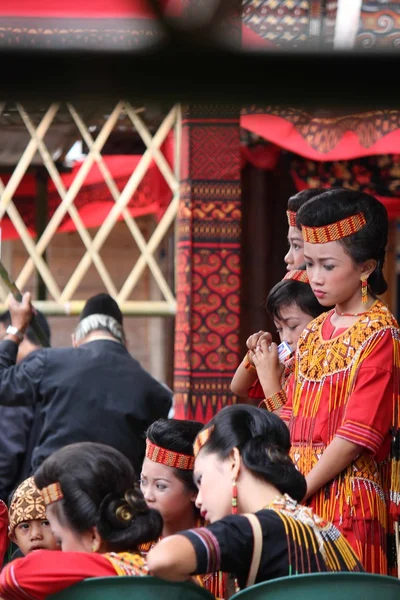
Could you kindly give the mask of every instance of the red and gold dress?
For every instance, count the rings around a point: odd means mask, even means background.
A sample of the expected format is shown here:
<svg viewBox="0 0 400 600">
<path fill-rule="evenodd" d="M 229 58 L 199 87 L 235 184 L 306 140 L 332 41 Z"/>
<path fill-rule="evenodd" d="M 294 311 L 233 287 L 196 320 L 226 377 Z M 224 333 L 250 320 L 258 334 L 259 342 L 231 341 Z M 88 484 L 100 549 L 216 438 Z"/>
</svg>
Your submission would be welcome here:
<svg viewBox="0 0 400 600">
<path fill-rule="evenodd" d="M 377 302 L 347 330 L 335 331 L 330 321 L 333 311 L 325 313 L 310 323 L 300 338 L 296 357 L 295 374 L 287 390 L 288 399 L 279 416 L 288 423 L 291 435 L 291 456 L 300 471 L 307 476 L 336 435 L 362 447 L 361 453 L 347 468 L 310 498 L 309 502 L 316 514 L 336 525 L 345 536 L 360 558 L 365 569 L 370 572 L 386 574 L 394 569 L 396 562 L 394 539 L 394 527 L 399 518 L 400 493 L 399 398 L 399 369 L 400 361 L 398 324 L 386 306 L 381 301 Z"/>
<path fill-rule="evenodd" d="M 37 550 L 22 558 L 17 559 L 8 564 L 2 571 L 0 575 L 0 597 L 5 600 L 43 600 L 50 595 L 61 591 L 85 579 L 95 577 L 120 576 L 141 576 L 148 575 L 147 565 L 143 557 L 138 553 L 110 553 L 102 554 L 78 552 L 67 552 L 44 550 Z"/>
<path fill-rule="evenodd" d="M 9 542 L 8 533 L 9 520 L 8 511 L 7 507 L 4 502 L 0 500 L 0 570 L 3 564 L 7 550 Z"/>
</svg>

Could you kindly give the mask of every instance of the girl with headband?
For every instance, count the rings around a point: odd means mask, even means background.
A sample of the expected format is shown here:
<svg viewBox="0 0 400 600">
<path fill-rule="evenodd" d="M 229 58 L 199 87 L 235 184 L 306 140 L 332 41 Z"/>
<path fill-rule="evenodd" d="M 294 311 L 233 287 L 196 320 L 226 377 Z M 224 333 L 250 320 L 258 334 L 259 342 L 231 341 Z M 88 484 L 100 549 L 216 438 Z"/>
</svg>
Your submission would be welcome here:
<svg viewBox="0 0 400 600">
<path fill-rule="evenodd" d="M 146 453 L 142 468 L 140 483 L 144 497 L 149 507 L 158 510 L 163 519 L 163 530 L 159 538 L 141 546 L 141 551 L 145 554 L 162 539 L 183 530 L 203 526 L 204 522 L 195 504 L 197 493 L 197 488 L 193 479 L 194 456 L 193 451 L 193 445 L 197 435 L 203 427 L 201 423 L 185 420 L 159 419 L 151 425 L 146 434 Z M 202 577 L 197 577 L 196 582 L 207 589 L 217 598 L 224 598 L 225 592 L 226 577 L 221 573 L 212 573 Z"/>
<path fill-rule="evenodd" d="M 362 571 L 362 567 L 348 543 L 335 527 L 316 516 L 310 508 L 298 504 L 306 492 L 305 478 L 295 467 L 288 454 L 290 447 L 289 431 L 281 419 L 270 412 L 250 406 L 240 404 L 223 408 L 198 435 L 195 444 L 194 479 L 198 488 L 197 504 L 204 518 L 212 524 L 202 528 L 185 531 L 165 538 L 148 553 L 148 566 L 151 574 L 175 581 L 188 579 L 191 574 L 212 572 L 220 570 L 233 574 L 238 580 L 240 588 L 271 579 L 303 573 L 334 571 Z"/>
<path fill-rule="evenodd" d="M 334 305 L 334 309 L 312 321 L 300 337 L 296 358 L 295 375 L 287 391 L 288 401 L 282 409 L 281 416 L 288 424 L 292 443 L 291 455 L 300 472 L 306 476 L 307 488 L 305 498 L 317 514 L 334 523 L 347 538 L 367 571 L 384 574 L 393 572 L 396 560 L 396 549 L 393 543 L 400 505 L 399 454 L 399 366 L 400 362 L 399 331 L 397 323 L 385 304 L 377 298 L 388 289 L 382 271 L 386 251 L 388 224 L 386 208 L 372 196 L 350 190 L 332 189 L 304 204 L 297 213 L 297 224 L 302 228 L 306 266 L 311 286 L 319 302 L 325 306 Z M 278 361 L 271 351 L 269 359 Z"/>
<path fill-rule="evenodd" d="M 312 188 L 298 192 L 289 198 L 287 207 L 288 233 L 287 237 L 289 246 L 289 250 L 285 256 L 284 260 L 287 266 L 287 272 L 301 268 L 304 263 L 304 244 L 301 230 L 296 223 L 296 214 L 302 205 L 309 200 L 324 192 L 324 189 Z"/>
<path fill-rule="evenodd" d="M 87 442 L 69 445 L 55 452 L 43 462 L 33 478 L 46 506 L 46 514 L 53 533 L 62 551 L 37 550 L 8 564 L 0 573 L 0 597 L 6 600 L 25 600 L 29 598 L 41 600 L 87 578 L 124 575 L 139 576 L 148 574 L 146 562 L 138 550 L 140 544 L 156 538 L 161 534 L 162 520 L 158 512 L 148 508 L 141 492 L 135 485 L 135 473 L 129 460 L 117 450 L 102 444 Z"/>
</svg>

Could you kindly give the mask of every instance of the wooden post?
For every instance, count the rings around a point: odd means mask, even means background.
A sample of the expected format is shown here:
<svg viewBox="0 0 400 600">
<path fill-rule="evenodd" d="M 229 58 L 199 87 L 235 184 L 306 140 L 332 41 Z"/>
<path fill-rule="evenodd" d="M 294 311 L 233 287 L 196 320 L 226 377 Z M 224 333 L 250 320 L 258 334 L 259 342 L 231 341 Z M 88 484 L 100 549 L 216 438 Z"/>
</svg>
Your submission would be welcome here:
<svg viewBox="0 0 400 600">
<path fill-rule="evenodd" d="M 35 212 L 36 238 L 38 241 L 46 227 L 48 218 L 48 175 L 46 170 L 43 166 L 36 169 L 36 178 Z M 37 299 L 42 301 L 46 300 L 47 294 L 47 289 L 44 280 L 38 271 L 36 271 L 37 277 Z M 43 259 L 47 262 L 46 249 L 42 255 Z"/>
</svg>

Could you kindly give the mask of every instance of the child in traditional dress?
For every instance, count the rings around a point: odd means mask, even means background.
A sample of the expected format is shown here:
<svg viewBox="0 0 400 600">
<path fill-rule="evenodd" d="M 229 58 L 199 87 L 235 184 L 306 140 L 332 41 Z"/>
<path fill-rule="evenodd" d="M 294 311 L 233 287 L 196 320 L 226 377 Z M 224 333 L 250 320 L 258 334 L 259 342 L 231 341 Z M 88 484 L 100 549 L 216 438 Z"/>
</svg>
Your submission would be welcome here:
<svg viewBox="0 0 400 600">
<path fill-rule="evenodd" d="M 34 475 L 34 481 L 43 498 L 50 526 L 61 552 L 39 549 L 8 564 L 0 573 L 0 598 L 7 600 L 25 600 L 29 598 L 41 600 L 87 578 L 115 576 L 144 576 L 148 574 L 146 562 L 139 550 L 140 544 L 158 538 L 162 529 L 162 518 L 158 512 L 148 507 L 136 483 L 137 477 L 129 460 L 121 452 L 102 444 L 85 442 L 69 445 L 55 452 L 44 461 Z"/>
<path fill-rule="evenodd" d="M 197 505 L 203 516 L 211 525 L 166 537 L 148 553 L 149 573 L 172 580 L 184 580 L 194 573 L 208 573 L 220 570 L 232 573 L 238 580 L 240 588 L 271 579 L 305 573 L 333 571 L 362 571 L 362 567 L 348 543 L 335 527 L 315 515 L 312 510 L 297 503 L 306 493 L 305 479 L 296 469 L 288 454 L 290 447 L 289 431 L 281 419 L 275 415 L 255 407 L 238 404 L 223 408 L 198 435 L 195 445 L 194 479 L 198 487 Z M 257 555 L 260 550 L 260 559 L 257 564 L 251 559 Z"/>
<path fill-rule="evenodd" d="M 58 546 L 53 534 L 46 516 L 46 508 L 42 497 L 34 482 L 34 478 L 30 477 L 21 483 L 13 494 L 9 509 L 9 537 L 19 548 L 22 554 L 26 555 L 39 549 L 56 550 Z"/>
<path fill-rule="evenodd" d="M 386 252 L 388 219 L 385 207 L 370 195 L 349 190 L 333 189 L 311 200 L 300 208 L 297 217 L 304 239 L 304 252 L 310 284 L 319 302 L 325 306 L 334 305 L 334 309 L 313 320 L 300 337 L 296 358 L 295 375 L 287 389 L 287 403 L 283 398 L 281 416 L 288 424 L 292 441 L 291 455 L 298 469 L 306 476 L 307 490 L 305 497 L 316 512 L 336 525 L 351 544 L 367 571 L 384 574 L 392 572 L 396 562 L 394 540 L 395 526 L 400 514 L 399 447 L 399 374 L 400 356 L 398 324 L 386 305 L 376 297 L 388 289 L 382 271 Z M 266 357 L 279 368 L 276 352 L 264 349 Z"/>
<path fill-rule="evenodd" d="M 285 389 L 293 372 L 294 362 L 294 355 L 300 335 L 310 321 L 326 310 L 317 300 L 310 287 L 306 271 L 301 269 L 288 272 L 284 279 L 274 286 L 267 298 L 265 305 L 268 312 L 273 319 L 281 342 L 286 342 L 293 352 L 283 363 L 279 374 L 275 369 L 269 370 L 269 363 L 264 361 L 262 353 L 255 354 L 256 349 L 264 339 L 270 347 L 273 338 L 269 333 L 261 331 L 254 334 L 248 338 L 247 343 L 248 351 L 235 373 L 231 383 L 231 390 L 237 395 L 259 405 L 272 411 L 276 410 L 275 405 L 279 397 L 279 389 Z"/>
<path fill-rule="evenodd" d="M 197 493 L 197 488 L 193 479 L 193 470 L 194 462 L 193 445 L 197 435 L 203 427 L 201 423 L 187 420 L 159 419 L 151 425 L 146 434 L 146 453 L 142 468 L 140 483 L 144 497 L 149 507 L 159 511 L 163 519 L 163 528 L 161 536 L 157 540 L 141 545 L 141 551 L 145 554 L 162 539 L 184 529 L 199 527 L 205 525 L 195 504 Z M 217 598 L 225 598 L 225 578 L 221 572 L 196 578 L 196 582 L 207 589 Z"/>
</svg>

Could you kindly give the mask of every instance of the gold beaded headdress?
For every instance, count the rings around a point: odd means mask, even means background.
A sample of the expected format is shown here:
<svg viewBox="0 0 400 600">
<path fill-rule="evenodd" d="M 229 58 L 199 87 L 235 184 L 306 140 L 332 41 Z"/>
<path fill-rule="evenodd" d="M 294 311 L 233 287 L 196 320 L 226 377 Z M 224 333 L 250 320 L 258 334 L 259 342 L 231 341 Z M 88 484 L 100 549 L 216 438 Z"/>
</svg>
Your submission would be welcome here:
<svg viewBox="0 0 400 600">
<path fill-rule="evenodd" d="M 146 457 L 150 460 L 167 466 L 185 470 L 193 470 L 194 464 L 194 456 L 184 454 L 171 451 L 156 445 L 147 439 L 146 442 Z"/>
<path fill-rule="evenodd" d="M 206 429 L 202 430 L 197 436 L 195 440 L 193 448 L 194 450 L 194 457 L 198 457 L 197 456 L 201 449 L 202 449 L 209 439 L 214 429 L 214 425 L 212 425 Z"/>
<path fill-rule="evenodd" d="M 293 280 L 301 282 L 309 285 L 309 281 L 307 273 L 305 270 L 297 269 L 293 269 L 295 270 L 288 271 L 286 275 L 284 276 L 283 281 L 286 280 Z"/>
<path fill-rule="evenodd" d="M 46 506 L 47 506 L 64 498 L 60 483 L 56 482 L 51 484 L 48 486 L 40 490 L 41 495 Z"/>
<path fill-rule="evenodd" d="M 366 225 L 366 220 L 364 214 L 361 212 L 334 223 L 328 225 L 317 227 L 302 226 L 302 233 L 304 241 L 313 244 L 321 244 L 333 241 L 336 241 L 345 237 L 352 235 L 361 229 Z"/>
<path fill-rule="evenodd" d="M 41 494 L 34 482 L 34 478 L 30 477 L 21 483 L 13 494 L 9 510 L 9 535 L 12 535 L 16 526 L 21 523 L 36 520 L 46 520 L 46 508 Z"/>
</svg>

